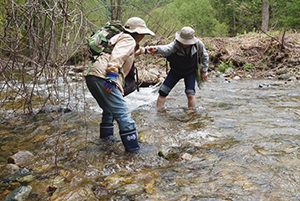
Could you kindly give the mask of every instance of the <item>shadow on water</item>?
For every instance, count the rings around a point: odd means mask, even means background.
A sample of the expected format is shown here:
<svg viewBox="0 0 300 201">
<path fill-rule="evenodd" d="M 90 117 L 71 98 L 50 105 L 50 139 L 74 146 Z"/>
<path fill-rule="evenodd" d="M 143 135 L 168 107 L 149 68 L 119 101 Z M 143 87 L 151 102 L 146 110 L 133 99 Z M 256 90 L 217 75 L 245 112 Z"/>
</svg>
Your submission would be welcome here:
<svg viewBox="0 0 300 201">
<path fill-rule="evenodd" d="M 132 112 L 132 117 L 136 122 L 141 150 L 136 153 L 125 153 L 115 124 L 114 139 L 110 141 L 99 140 L 99 127 L 101 112 L 96 106 L 94 100 L 89 99 L 89 106 L 96 110 L 89 110 L 87 119 L 78 113 L 72 112 L 66 114 L 59 132 L 56 121 L 47 121 L 47 114 L 35 120 L 10 120 L 1 122 L 1 144 L 2 151 L 0 163 L 4 164 L 6 157 L 19 150 L 30 150 L 37 158 L 32 167 L 36 179 L 29 184 L 33 187 L 31 200 L 45 198 L 43 193 L 47 186 L 55 184 L 59 189 L 52 195 L 51 200 L 215 200 L 297 200 L 300 196 L 300 170 L 299 166 L 300 160 L 299 150 L 300 140 L 299 132 L 300 98 L 300 87 L 270 80 L 244 80 L 233 82 L 225 82 L 215 79 L 206 84 L 203 90 L 197 92 L 198 107 L 192 111 L 186 108 L 187 101 L 183 89 L 183 82 L 175 87 L 168 98 L 164 110 L 156 112 L 155 103 L 157 96 L 156 89 L 146 88 L 125 98 Z M 53 163 L 57 139 L 59 139 L 58 154 L 58 167 L 55 168 Z M 60 173 L 54 175 L 56 169 Z"/>
</svg>

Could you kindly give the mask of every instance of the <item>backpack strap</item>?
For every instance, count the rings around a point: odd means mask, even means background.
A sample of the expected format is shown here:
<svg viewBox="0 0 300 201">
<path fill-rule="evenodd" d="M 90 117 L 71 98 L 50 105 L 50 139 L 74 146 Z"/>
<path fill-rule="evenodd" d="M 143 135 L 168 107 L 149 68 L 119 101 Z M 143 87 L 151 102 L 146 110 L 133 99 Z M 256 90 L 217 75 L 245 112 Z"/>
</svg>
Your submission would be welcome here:
<svg viewBox="0 0 300 201">
<path fill-rule="evenodd" d="M 112 25 L 110 25 L 110 28 L 118 33 L 122 31 L 120 30 L 114 26 Z"/>
<path fill-rule="evenodd" d="M 200 67 L 199 63 L 200 65 L 200 59 L 201 61 L 200 56 L 200 46 L 198 42 L 197 40 L 196 44 L 197 54 L 197 60 L 198 68 Z"/>
<path fill-rule="evenodd" d="M 136 84 L 137 92 L 139 92 L 139 81 L 138 70 L 136 67 L 135 69 L 136 73 L 135 71 L 136 79 Z"/>
<path fill-rule="evenodd" d="M 197 56 L 197 62 L 196 77 L 196 82 L 199 89 L 201 89 L 203 86 L 203 82 L 201 76 L 201 71 L 200 56 L 200 47 L 198 41 L 196 42 Z"/>
<path fill-rule="evenodd" d="M 87 76 L 91 68 L 97 59 L 100 55 L 95 55 L 97 56 L 93 56 L 93 59 L 86 72 L 85 76 Z"/>
</svg>

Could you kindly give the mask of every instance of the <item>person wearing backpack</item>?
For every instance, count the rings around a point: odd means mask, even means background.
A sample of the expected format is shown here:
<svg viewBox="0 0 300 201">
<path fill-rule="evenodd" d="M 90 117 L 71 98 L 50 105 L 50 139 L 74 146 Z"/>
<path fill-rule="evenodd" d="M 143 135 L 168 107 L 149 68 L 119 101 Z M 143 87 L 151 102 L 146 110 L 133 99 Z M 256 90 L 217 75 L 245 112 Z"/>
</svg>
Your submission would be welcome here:
<svg viewBox="0 0 300 201">
<path fill-rule="evenodd" d="M 195 37 L 195 31 L 190 27 L 183 27 L 180 32 L 176 32 L 174 41 L 166 45 L 151 46 L 147 47 L 147 53 L 150 54 L 154 53 L 163 54 L 167 59 L 170 63 L 171 68 L 165 80 L 161 86 L 159 90 L 159 95 L 157 101 L 157 109 L 159 110 L 165 106 L 166 98 L 175 85 L 180 81 L 178 80 L 184 79 L 185 87 L 185 91 L 188 101 L 188 107 L 193 109 L 196 105 L 195 90 L 195 83 L 197 75 L 198 63 L 200 63 L 199 67 L 200 73 L 200 78 L 203 82 L 207 81 L 207 74 L 208 68 L 209 56 L 206 50 L 205 46 L 202 41 Z"/>
<path fill-rule="evenodd" d="M 113 48 L 111 53 L 102 52 L 93 64 L 89 71 L 85 76 L 87 87 L 102 109 L 102 121 L 100 124 L 100 139 L 109 139 L 113 137 L 114 131 L 113 121 L 116 120 L 118 124 L 120 136 L 126 152 L 131 152 L 139 150 L 140 148 L 138 141 L 138 134 L 136 130 L 135 122 L 132 118 L 123 96 L 124 92 L 123 88 L 126 76 L 129 72 L 133 65 L 136 52 L 141 52 L 141 48 L 139 46 L 139 42 L 143 39 L 145 35 L 156 35 L 149 29 L 148 29 L 143 19 L 137 17 L 133 17 L 128 19 L 125 24 L 124 31 L 114 36 L 110 40 L 110 44 Z"/>
</svg>

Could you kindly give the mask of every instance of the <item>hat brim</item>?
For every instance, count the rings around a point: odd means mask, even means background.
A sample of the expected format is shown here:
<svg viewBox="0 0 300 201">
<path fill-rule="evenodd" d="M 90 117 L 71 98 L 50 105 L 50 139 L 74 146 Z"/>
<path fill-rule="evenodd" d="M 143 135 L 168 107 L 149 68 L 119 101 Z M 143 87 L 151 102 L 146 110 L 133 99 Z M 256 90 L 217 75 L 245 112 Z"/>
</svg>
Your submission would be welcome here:
<svg viewBox="0 0 300 201">
<path fill-rule="evenodd" d="M 137 27 L 136 29 L 132 30 L 125 28 L 126 31 L 130 33 L 137 33 L 143 35 L 148 35 L 155 36 L 155 33 L 151 31 L 151 30 L 147 28 L 143 28 Z"/>
<path fill-rule="evenodd" d="M 180 37 L 180 32 L 176 32 L 175 37 L 176 40 L 185 45 L 192 45 L 196 43 L 197 42 L 197 38 L 195 37 L 192 39 L 184 39 Z"/>
</svg>

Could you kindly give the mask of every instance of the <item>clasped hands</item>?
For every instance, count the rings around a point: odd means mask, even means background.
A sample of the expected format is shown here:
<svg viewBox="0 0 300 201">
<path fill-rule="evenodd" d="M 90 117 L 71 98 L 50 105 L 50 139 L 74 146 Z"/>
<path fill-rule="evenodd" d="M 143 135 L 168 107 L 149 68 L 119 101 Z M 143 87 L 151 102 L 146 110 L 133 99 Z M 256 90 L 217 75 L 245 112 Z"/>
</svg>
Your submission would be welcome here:
<svg viewBox="0 0 300 201">
<path fill-rule="evenodd" d="M 155 46 L 148 46 L 150 47 L 146 47 L 146 52 L 147 54 L 151 54 L 157 51 L 157 47 Z"/>
</svg>

